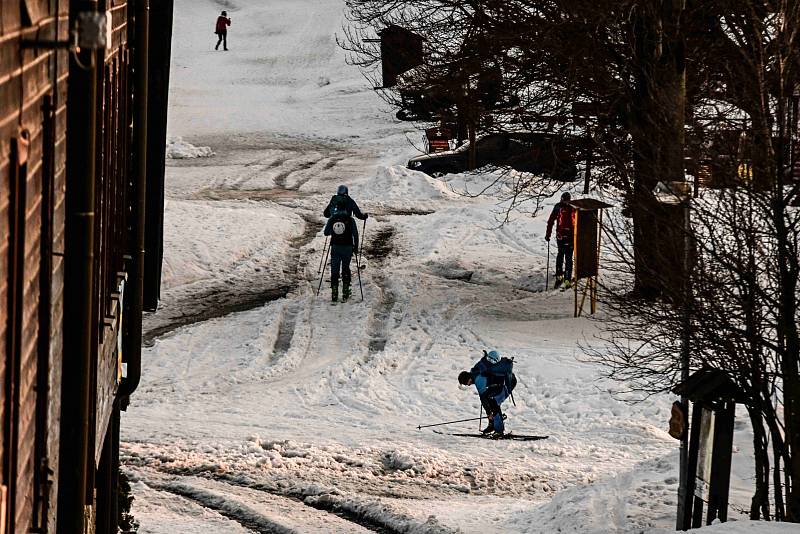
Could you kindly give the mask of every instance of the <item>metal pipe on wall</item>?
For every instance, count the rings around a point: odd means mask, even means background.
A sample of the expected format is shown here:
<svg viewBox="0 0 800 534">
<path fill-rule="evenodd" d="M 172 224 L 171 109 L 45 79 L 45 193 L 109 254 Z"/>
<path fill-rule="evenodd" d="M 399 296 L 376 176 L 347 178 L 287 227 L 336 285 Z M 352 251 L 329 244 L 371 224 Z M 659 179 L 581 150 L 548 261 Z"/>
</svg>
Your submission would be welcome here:
<svg viewBox="0 0 800 534">
<path fill-rule="evenodd" d="M 94 287 L 96 154 L 98 55 L 96 50 L 90 49 L 81 53 L 81 62 L 92 67 L 87 69 L 77 64 L 75 58 L 71 61 L 68 88 L 69 108 L 67 122 L 67 182 L 66 193 L 67 207 L 65 261 L 65 304 L 64 337 L 61 436 L 57 533 L 62 534 L 78 534 L 84 532 L 89 465 L 90 412 L 92 395 L 93 336 L 97 322 L 93 314 Z M 97 2 L 71 0 L 70 5 L 70 25 L 79 12 L 97 11 Z"/>
<path fill-rule="evenodd" d="M 160 296 L 161 269 L 163 254 L 163 230 L 165 160 L 167 120 L 169 89 L 171 48 L 174 7 L 174 0 L 160 0 L 150 4 L 148 66 L 149 77 L 148 98 L 148 175 L 147 192 L 145 277 L 144 282 L 144 311 L 156 311 Z"/>
<path fill-rule="evenodd" d="M 135 68 L 134 149 L 135 163 L 134 167 L 135 193 L 133 245 L 131 272 L 130 298 L 124 300 L 131 305 L 126 312 L 127 326 L 123 334 L 124 342 L 123 356 L 127 365 L 127 373 L 119 388 L 118 394 L 120 398 L 128 396 L 138 387 L 141 375 L 142 316 L 145 255 L 145 227 L 147 188 L 147 132 L 148 88 L 149 66 L 148 56 L 149 34 L 149 0 L 137 0 L 135 6 Z M 126 407 L 127 401 L 123 399 L 122 406 Z"/>
</svg>

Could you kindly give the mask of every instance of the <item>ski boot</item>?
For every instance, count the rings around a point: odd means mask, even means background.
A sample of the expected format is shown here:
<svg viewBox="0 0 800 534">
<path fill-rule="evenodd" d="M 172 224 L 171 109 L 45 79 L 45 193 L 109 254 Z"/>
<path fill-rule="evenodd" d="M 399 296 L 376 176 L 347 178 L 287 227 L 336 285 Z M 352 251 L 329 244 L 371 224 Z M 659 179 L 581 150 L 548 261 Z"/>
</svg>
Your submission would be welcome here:
<svg viewBox="0 0 800 534">
<path fill-rule="evenodd" d="M 331 288 L 331 301 L 335 303 L 336 302 L 338 301 L 338 282 L 336 285 L 332 285 Z"/>
<path fill-rule="evenodd" d="M 344 280 L 343 285 L 342 298 L 342 302 L 347 302 L 351 296 L 351 287 L 349 282 Z"/>
<path fill-rule="evenodd" d="M 573 281 L 569 279 L 565 279 L 564 281 L 564 285 L 563 289 L 566 290 L 570 289 L 574 284 L 574 282 Z"/>
<path fill-rule="evenodd" d="M 488 426 L 480 432 L 485 435 L 489 435 L 493 433 L 496 433 L 494 424 L 493 420 L 495 417 L 495 415 L 488 415 Z M 506 420 L 507 416 L 506 414 L 501 414 L 502 420 Z"/>
<path fill-rule="evenodd" d="M 556 275 L 555 280 L 554 289 L 558 289 L 564 281 L 564 277 L 561 275 Z"/>
</svg>

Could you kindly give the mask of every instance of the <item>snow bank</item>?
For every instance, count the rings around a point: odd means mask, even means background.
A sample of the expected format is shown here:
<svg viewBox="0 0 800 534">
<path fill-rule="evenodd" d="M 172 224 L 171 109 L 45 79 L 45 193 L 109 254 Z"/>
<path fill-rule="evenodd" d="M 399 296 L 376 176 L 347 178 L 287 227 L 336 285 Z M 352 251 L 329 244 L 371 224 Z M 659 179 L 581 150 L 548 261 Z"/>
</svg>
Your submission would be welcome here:
<svg viewBox="0 0 800 534">
<path fill-rule="evenodd" d="M 378 199 L 387 202 L 401 200 L 409 201 L 408 209 L 415 207 L 411 202 L 423 200 L 437 200 L 460 197 L 456 193 L 452 192 L 444 182 L 435 179 L 422 172 L 411 170 L 401 166 L 378 166 L 375 178 L 359 188 L 359 192 L 362 196 Z"/>
<path fill-rule="evenodd" d="M 215 154 L 210 147 L 203 146 L 199 147 L 185 141 L 181 136 L 167 139 L 166 152 L 166 159 L 188 159 L 213 157 Z"/>
<path fill-rule="evenodd" d="M 262 203 L 243 201 L 224 201 L 211 203 L 198 201 L 170 200 L 165 211 L 164 244 L 165 255 L 162 277 L 163 290 L 168 290 L 205 279 L 230 279 L 234 270 L 264 271 L 264 275 L 277 277 L 284 268 L 284 257 L 289 247 L 287 241 L 299 235 L 304 225 L 303 221 L 291 210 L 278 207 L 265 208 Z"/>
</svg>

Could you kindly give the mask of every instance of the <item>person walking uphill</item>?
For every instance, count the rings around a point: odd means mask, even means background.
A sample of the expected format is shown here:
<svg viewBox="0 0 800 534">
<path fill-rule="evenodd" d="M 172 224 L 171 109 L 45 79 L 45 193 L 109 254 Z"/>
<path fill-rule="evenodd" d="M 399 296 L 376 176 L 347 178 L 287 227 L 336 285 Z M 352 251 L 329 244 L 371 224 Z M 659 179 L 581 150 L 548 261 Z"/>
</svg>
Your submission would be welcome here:
<svg viewBox="0 0 800 534">
<path fill-rule="evenodd" d="M 501 437 L 504 433 L 504 416 L 501 409 L 501 404 L 510 396 L 517 383 L 517 379 L 513 372 L 513 360 L 501 357 L 498 351 L 494 350 L 488 352 L 484 351 L 484 355 L 473 367 L 470 371 L 462 371 L 458 377 L 459 383 L 464 386 L 475 385 L 479 395 L 481 403 L 487 414 L 488 426 L 481 431 L 486 435 L 492 432 Z"/>
<path fill-rule="evenodd" d="M 561 197 L 561 201 L 555 205 L 548 220 L 545 240 L 550 241 L 554 224 L 556 228 L 557 255 L 556 260 L 556 274 L 555 289 L 563 283 L 566 289 L 572 286 L 573 253 L 574 245 L 574 222 L 575 208 L 570 204 L 571 196 L 569 192 L 564 192 Z"/>
<path fill-rule="evenodd" d="M 325 210 L 325 216 L 329 217 L 323 233 L 331 238 L 331 301 L 336 302 L 339 298 L 339 275 L 341 271 L 342 283 L 342 302 L 346 302 L 350 297 L 350 284 L 352 277 L 350 270 L 350 261 L 358 251 L 358 230 L 355 222 L 350 214 L 357 210 L 359 215 L 366 219 L 367 215 L 362 213 L 347 194 L 347 187 L 339 186 L 338 194 L 333 197 Z M 348 200 L 355 206 L 353 211 L 348 211 Z"/>
<path fill-rule="evenodd" d="M 331 237 L 331 279 L 332 301 L 336 302 L 338 298 L 338 284 L 340 269 L 342 277 L 342 302 L 348 301 L 351 294 L 351 279 L 350 262 L 353 255 L 357 253 L 359 239 L 357 226 L 352 216 L 366 221 L 368 214 L 361 211 L 355 201 L 350 197 L 348 187 L 340 184 L 322 214 L 328 218 L 323 235 Z"/>
<path fill-rule="evenodd" d="M 231 25 L 231 19 L 227 17 L 227 11 L 222 11 L 216 22 L 215 32 L 218 36 L 218 40 L 215 47 L 215 51 L 219 49 L 220 44 L 223 44 L 223 50 L 227 51 L 227 27 Z"/>
</svg>

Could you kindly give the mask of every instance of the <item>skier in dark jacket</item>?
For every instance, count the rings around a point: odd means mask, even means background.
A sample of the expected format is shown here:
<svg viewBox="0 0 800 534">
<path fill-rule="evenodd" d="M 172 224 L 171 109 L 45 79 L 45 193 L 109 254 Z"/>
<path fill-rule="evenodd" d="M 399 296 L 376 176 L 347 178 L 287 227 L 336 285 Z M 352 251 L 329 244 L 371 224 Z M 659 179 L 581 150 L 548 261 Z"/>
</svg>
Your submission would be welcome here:
<svg viewBox="0 0 800 534">
<path fill-rule="evenodd" d="M 216 22 L 215 32 L 218 36 L 218 40 L 215 47 L 215 51 L 219 49 L 220 44 L 223 44 L 223 48 L 226 52 L 228 50 L 227 45 L 227 27 L 231 25 L 231 19 L 227 17 L 227 11 L 222 11 Z"/>
<path fill-rule="evenodd" d="M 356 224 L 352 217 L 344 211 L 337 211 L 332 213 L 325 226 L 324 231 L 324 236 L 330 236 L 331 276 L 331 295 L 333 303 L 338 300 L 338 286 L 340 271 L 342 279 L 342 302 L 348 301 L 351 294 L 351 278 L 350 263 L 353 255 L 357 253 L 359 243 Z"/>
<path fill-rule="evenodd" d="M 556 227 L 556 239 L 558 252 L 556 258 L 556 274 L 555 289 L 563 283 L 567 289 L 572 285 L 573 252 L 574 246 L 574 207 L 570 204 L 571 196 L 569 192 L 564 192 L 561 197 L 561 201 L 555 205 L 548 220 L 545 240 L 549 241 L 551 237 L 554 223 Z"/>
<path fill-rule="evenodd" d="M 513 372 L 513 360 L 501 357 L 498 351 L 493 350 L 488 352 L 484 351 L 484 355 L 473 367 L 470 371 L 462 371 L 458 377 L 459 383 L 464 386 L 475 385 L 483 407 L 486 411 L 489 425 L 481 431 L 485 434 L 492 432 L 501 436 L 504 432 L 504 416 L 501 410 L 501 405 L 511 394 L 516 385 L 517 380 Z"/>
<path fill-rule="evenodd" d="M 337 193 L 332 198 L 322 214 L 326 217 L 331 217 L 332 213 L 338 210 L 346 211 L 350 216 L 354 216 L 359 219 L 364 220 L 368 218 L 368 213 L 362 213 L 355 201 L 349 196 L 349 192 L 347 186 L 341 184 L 337 189 Z"/>
</svg>

